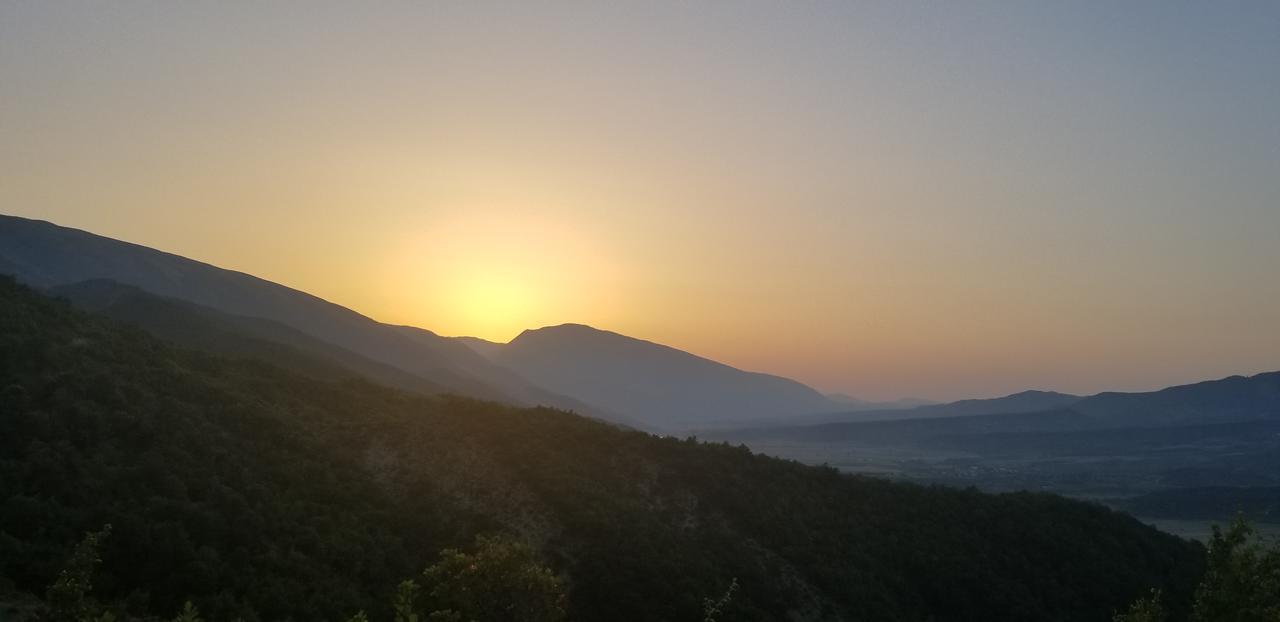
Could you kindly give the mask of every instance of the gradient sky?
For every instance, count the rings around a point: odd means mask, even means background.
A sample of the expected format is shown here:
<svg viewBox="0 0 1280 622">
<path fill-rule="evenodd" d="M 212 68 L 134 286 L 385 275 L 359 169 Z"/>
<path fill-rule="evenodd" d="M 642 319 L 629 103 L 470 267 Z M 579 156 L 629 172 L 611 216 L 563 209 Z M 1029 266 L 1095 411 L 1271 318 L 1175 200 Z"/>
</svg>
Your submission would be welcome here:
<svg viewBox="0 0 1280 622">
<path fill-rule="evenodd" d="M 571 3 L 61 2 L 0 0 L 0 212 L 44 219 L 167 250 L 300 288 L 386 321 L 505 341 L 527 327 L 579 321 L 867 398 L 985 396 L 1032 388 L 1082 392 L 1142 388 L 1280 368 L 1280 2 L 935 3 Z"/>
</svg>

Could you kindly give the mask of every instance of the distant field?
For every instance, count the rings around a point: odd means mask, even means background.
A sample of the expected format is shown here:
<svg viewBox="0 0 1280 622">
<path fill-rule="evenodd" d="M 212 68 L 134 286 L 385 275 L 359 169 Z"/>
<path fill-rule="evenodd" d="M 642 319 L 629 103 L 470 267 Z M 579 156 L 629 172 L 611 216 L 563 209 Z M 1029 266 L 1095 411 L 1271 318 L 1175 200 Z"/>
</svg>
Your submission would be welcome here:
<svg viewBox="0 0 1280 622">
<path fill-rule="evenodd" d="M 1207 542 L 1212 532 L 1212 527 L 1215 523 L 1222 525 L 1222 521 L 1161 519 L 1138 517 L 1143 522 L 1153 526 L 1162 531 L 1186 538 Z M 1254 527 L 1260 535 L 1267 538 L 1280 539 L 1280 523 L 1255 523 Z"/>
<path fill-rule="evenodd" d="M 1213 520 L 1225 521 L 1240 510 L 1256 522 L 1266 522 L 1263 531 L 1280 534 L 1280 421 L 1184 427 L 1167 430 L 1092 430 L 1022 434 L 971 432 L 956 434 L 937 432 L 965 423 L 954 420 L 923 422 L 917 420 L 856 428 L 866 434 L 821 437 L 804 430 L 799 432 L 752 430 L 744 442 L 752 450 L 810 464 L 828 464 L 845 472 L 909 482 L 966 488 L 971 486 L 989 492 L 1042 491 L 1101 503 L 1142 518 L 1167 532 L 1202 540 L 1208 537 Z"/>
</svg>

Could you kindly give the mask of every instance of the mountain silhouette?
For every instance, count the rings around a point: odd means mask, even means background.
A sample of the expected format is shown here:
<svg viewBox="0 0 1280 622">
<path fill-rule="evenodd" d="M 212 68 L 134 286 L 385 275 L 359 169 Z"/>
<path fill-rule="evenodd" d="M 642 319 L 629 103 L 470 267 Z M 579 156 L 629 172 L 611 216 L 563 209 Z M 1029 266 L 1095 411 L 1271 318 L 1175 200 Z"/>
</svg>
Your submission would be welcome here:
<svg viewBox="0 0 1280 622">
<path fill-rule="evenodd" d="M 228 270 L 150 248 L 36 220 L 0 215 L 0 267 L 29 285 L 45 289 L 96 279 L 105 279 L 132 286 L 160 296 L 187 301 L 228 314 L 270 320 L 385 365 L 389 365 L 457 394 L 524 405 L 547 405 L 582 411 L 589 408 L 580 401 L 548 392 L 481 357 L 463 343 L 427 331 L 387 325 L 316 296 L 240 272 Z"/>
<path fill-rule="evenodd" d="M 579 324 L 567 324 L 524 331 L 507 345 L 469 338 L 460 341 L 491 360 L 552 391 L 569 394 L 652 427 L 673 430 L 728 421 L 817 412 L 839 408 L 822 394 L 796 381 L 772 375 L 744 371 L 670 347 Z"/>
<path fill-rule="evenodd" d="M 1098 420 L 1121 421 L 1133 426 L 1155 426 L 1212 423 L 1234 420 L 1280 419 L 1280 371 L 1261 373 L 1251 376 L 1231 376 L 1226 378 L 1170 387 L 1156 391 L 1127 393 L 1113 392 L 1100 393 L 1084 399 L 1071 407 Z"/>
<path fill-rule="evenodd" d="M 1205 426 L 1229 426 L 1234 434 L 1241 424 L 1261 424 L 1261 429 L 1270 430 L 1280 421 L 1280 372 L 1267 372 L 1248 377 L 1240 376 L 1171 387 L 1151 392 L 1119 393 L 1109 392 L 1083 397 L 1032 391 L 990 400 L 972 400 L 912 410 L 938 413 L 927 417 L 828 422 L 796 421 L 779 425 L 759 425 L 737 430 L 717 430 L 715 437 L 731 440 L 774 438 L 825 442 L 839 440 L 896 441 L 954 435 L 984 435 L 1089 433 L 1080 438 L 1094 444 L 1097 431 L 1119 431 L 1149 437 L 1154 429 L 1201 430 L 1190 436 L 1203 435 Z M 1031 410 L 1013 410 L 1016 406 L 1047 403 L 1058 405 Z M 1009 410 L 980 412 L 984 407 Z"/>
</svg>

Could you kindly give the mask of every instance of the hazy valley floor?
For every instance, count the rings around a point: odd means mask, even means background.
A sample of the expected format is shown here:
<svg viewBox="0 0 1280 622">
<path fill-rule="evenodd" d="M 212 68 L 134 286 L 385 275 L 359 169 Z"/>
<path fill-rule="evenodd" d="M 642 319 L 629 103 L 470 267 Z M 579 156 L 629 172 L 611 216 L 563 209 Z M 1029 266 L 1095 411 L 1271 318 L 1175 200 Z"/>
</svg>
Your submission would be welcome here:
<svg viewBox="0 0 1280 622">
<path fill-rule="evenodd" d="M 843 471 L 899 481 L 975 488 L 989 492 L 1042 491 L 1100 503 L 1132 514 L 1173 534 L 1204 540 L 1213 524 L 1224 524 L 1242 512 L 1265 533 L 1280 533 L 1280 470 L 1276 470 L 1280 447 L 1280 437 L 1273 433 L 1257 435 L 1255 428 L 1246 426 L 1237 438 L 1178 439 L 1137 449 L 1130 446 L 1109 448 L 1083 443 L 1044 452 L 1042 445 L 1033 451 L 989 442 L 979 449 L 959 447 L 928 447 L 908 442 L 885 445 L 872 442 L 758 438 L 743 441 L 754 451 L 817 465 L 829 465 Z"/>
</svg>

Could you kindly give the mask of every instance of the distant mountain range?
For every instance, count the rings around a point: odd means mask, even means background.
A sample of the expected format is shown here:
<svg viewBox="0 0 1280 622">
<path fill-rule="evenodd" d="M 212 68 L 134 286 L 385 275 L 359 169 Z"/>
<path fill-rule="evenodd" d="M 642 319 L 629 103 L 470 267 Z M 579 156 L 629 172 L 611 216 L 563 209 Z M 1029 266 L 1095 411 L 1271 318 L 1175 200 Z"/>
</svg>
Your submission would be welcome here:
<svg viewBox="0 0 1280 622">
<path fill-rule="evenodd" d="M 469 337 L 448 338 L 418 327 L 387 325 L 309 294 L 239 272 L 227 270 L 168 253 L 37 220 L 0 215 L 0 273 L 10 273 L 20 281 L 71 299 L 82 307 L 126 321 L 182 344 L 223 354 L 266 359 L 284 367 L 319 377 L 362 376 L 380 383 L 424 393 L 452 393 L 520 405 L 547 405 L 654 431 L 672 432 L 743 425 L 778 427 L 866 421 L 980 416 L 1067 410 L 1091 419 L 1124 420 L 1134 425 L 1162 425 L 1251 416 L 1272 407 L 1280 393 L 1274 382 L 1237 378 L 1146 393 L 1105 393 L 1087 397 L 1044 391 L 1027 391 L 999 398 L 966 400 L 943 404 L 920 404 L 920 399 L 878 404 L 845 395 L 824 395 L 800 382 L 773 375 L 745 371 L 666 346 L 575 323 L 528 330 L 505 345 Z"/>
<path fill-rule="evenodd" d="M 1280 371 L 1246 377 L 1238 376 L 1141 393 L 1104 393 L 1080 398 L 1042 393 L 916 410 L 936 416 L 818 423 L 806 425 L 788 424 L 700 430 L 700 438 L 746 444 L 754 450 L 808 462 L 838 465 L 843 469 L 921 482 L 980 487 L 990 491 L 1034 489 L 1099 500 L 1116 507 L 1162 518 L 1227 519 L 1239 509 L 1274 521 L 1275 513 L 1268 505 L 1280 483 Z M 973 414 L 959 413 L 1044 404 L 1050 407 L 1028 411 Z M 1260 491 L 1202 492 L 1224 486 L 1264 488 Z"/>
<path fill-rule="evenodd" d="M 1030 390 L 995 398 L 973 399 L 903 408 L 860 408 L 792 417 L 785 420 L 775 418 L 756 422 L 756 426 L 818 425 L 832 423 L 853 423 L 877 421 L 1030 413 L 1066 409 L 1108 421 L 1123 421 L 1135 425 L 1175 425 L 1181 423 L 1204 423 L 1208 419 L 1215 420 L 1249 418 L 1261 413 L 1273 412 L 1280 398 L 1280 390 L 1272 374 L 1265 373 L 1250 377 L 1237 376 L 1172 387 L 1152 392 L 1106 392 L 1088 396 L 1074 395 L 1050 391 Z"/>
<path fill-rule="evenodd" d="M 1106 392 L 1085 398 L 1073 404 L 1071 408 L 1099 420 L 1122 421 L 1138 426 L 1165 426 L 1253 419 L 1257 418 L 1280 419 L 1280 371 L 1247 376 L 1232 376 L 1227 378 L 1171 387 L 1153 392 Z"/>
<path fill-rule="evenodd" d="M 718 432 L 716 436 L 732 439 L 765 438 L 823 441 L 889 436 L 895 440 L 980 433 L 1028 433 L 1107 429 L 1176 427 L 1260 420 L 1280 420 L 1280 372 L 1269 372 L 1248 377 L 1236 376 L 1149 392 L 1126 393 L 1106 392 L 1087 397 L 1040 391 L 1028 391 L 1001 398 L 963 401 L 911 409 L 908 416 L 857 421 L 813 422 L 814 418 L 798 418 L 789 425 L 770 425 Z"/>
</svg>

